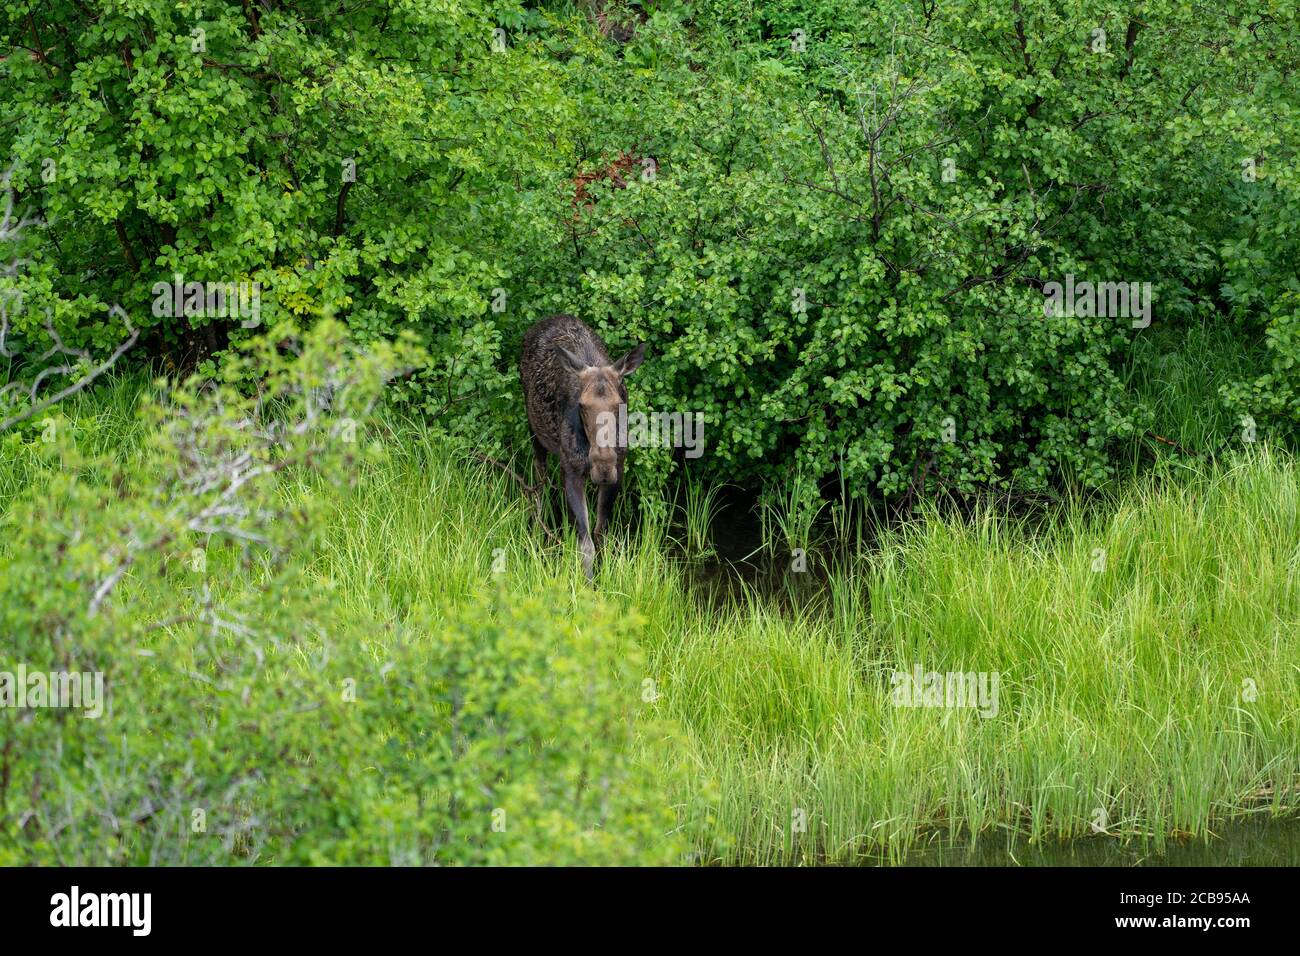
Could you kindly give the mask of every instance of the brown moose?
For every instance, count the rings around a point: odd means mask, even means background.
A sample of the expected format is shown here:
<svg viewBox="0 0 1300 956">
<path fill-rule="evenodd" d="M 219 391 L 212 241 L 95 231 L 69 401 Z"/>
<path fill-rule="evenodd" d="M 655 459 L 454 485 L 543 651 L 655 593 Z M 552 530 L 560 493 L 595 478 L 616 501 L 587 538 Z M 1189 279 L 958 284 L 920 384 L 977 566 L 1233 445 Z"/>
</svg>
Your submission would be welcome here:
<svg viewBox="0 0 1300 956">
<path fill-rule="evenodd" d="M 534 477 L 539 495 L 547 485 L 547 454 L 557 455 L 562 463 L 565 498 L 574 516 L 585 576 L 592 580 L 595 556 L 607 528 L 616 494 L 623 477 L 627 446 L 617 426 L 620 408 L 628 401 L 624 379 L 643 363 L 645 347 L 642 342 L 616 362 L 610 361 L 604 342 L 578 318 L 560 313 L 536 323 L 526 331 L 519 365 L 534 453 Z M 595 532 L 589 528 L 586 488 L 588 478 L 599 487 Z"/>
</svg>

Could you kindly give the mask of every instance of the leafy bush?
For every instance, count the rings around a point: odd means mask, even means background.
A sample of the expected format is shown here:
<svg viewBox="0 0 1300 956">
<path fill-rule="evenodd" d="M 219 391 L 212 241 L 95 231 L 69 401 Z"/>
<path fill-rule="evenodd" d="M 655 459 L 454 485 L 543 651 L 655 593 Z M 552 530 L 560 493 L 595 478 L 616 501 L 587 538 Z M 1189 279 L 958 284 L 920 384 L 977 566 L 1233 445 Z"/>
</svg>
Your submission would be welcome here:
<svg viewBox="0 0 1300 956">
<path fill-rule="evenodd" d="M 593 598 L 576 621 L 551 594 L 506 604 L 490 594 L 460 607 L 427 604 L 386 629 L 341 610 L 309 570 L 334 497 L 324 494 L 374 451 L 366 442 L 366 416 L 386 378 L 420 358 L 408 347 L 357 350 L 327 321 L 303 341 L 298 359 L 281 354 L 294 343 L 276 336 L 230 364 L 253 360 L 265 374 L 261 396 L 243 398 L 234 388 L 170 388 L 142 405 L 144 444 L 137 452 L 103 456 L 84 451 L 96 442 L 61 419 L 8 451 L 45 458 L 42 477 L 6 509 L 0 556 L 0 633 L 6 634 L 5 674 L 102 674 L 100 708 L 4 707 L 0 714 L 0 863 L 589 863 L 674 861 L 673 813 L 642 759 L 664 734 L 642 710 L 635 618 L 611 614 Z M 312 477 L 321 492 L 289 498 L 284 482 Z"/>
<path fill-rule="evenodd" d="M 106 310 L 115 301 L 150 329 L 142 351 L 183 365 L 251 334 L 230 319 L 148 317 L 154 283 L 173 277 L 262 283 L 264 323 L 338 313 L 362 342 L 416 330 L 432 362 L 392 388 L 451 432 L 482 446 L 523 447 L 523 423 L 512 364 L 524 327 L 549 311 L 571 310 L 599 325 L 616 350 L 647 339 L 653 359 L 634 383 L 634 403 L 706 414 L 707 476 L 743 482 L 838 471 L 853 494 L 898 493 L 925 467 L 962 488 L 1002 481 L 1038 488 L 1065 475 L 1095 485 L 1110 475 L 1116 447 L 1146 421 L 1120 380 L 1136 330 L 1125 317 L 1044 317 L 1042 284 L 1066 278 L 1153 283 L 1156 323 L 1171 325 L 1228 312 L 1246 349 L 1260 342 L 1295 274 L 1295 6 L 1271 0 L 1251 15 L 1206 12 L 1172 0 L 1144 5 L 1140 15 L 1112 1 L 839 5 L 811 2 L 585 5 L 592 12 L 470 0 L 421 5 L 387 2 L 343 13 L 319 2 L 267 10 L 208 0 L 182 8 L 154 0 L 87 13 L 74 5 L 57 8 L 33 39 L 26 0 L 0 14 L 0 34 L 29 50 L 3 63 L 0 140 L 16 158 L 15 185 L 51 225 L 24 247 L 22 335 L 37 353 L 44 308 L 71 342 L 105 348 L 118 340 Z M 1227 401 L 1290 409 L 1282 367 L 1253 394 L 1224 393 Z M 653 481 L 670 467 L 667 454 L 643 453 L 639 474 Z"/>
</svg>

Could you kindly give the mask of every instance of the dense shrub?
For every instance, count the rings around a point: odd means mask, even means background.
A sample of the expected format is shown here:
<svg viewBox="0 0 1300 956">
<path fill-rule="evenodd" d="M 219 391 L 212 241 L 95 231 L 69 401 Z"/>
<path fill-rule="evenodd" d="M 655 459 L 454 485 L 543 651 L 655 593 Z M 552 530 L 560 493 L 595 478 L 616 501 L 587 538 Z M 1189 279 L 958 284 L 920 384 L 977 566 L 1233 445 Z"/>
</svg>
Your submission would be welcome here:
<svg viewBox="0 0 1300 956">
<path fill-rule="evenodd" d="M 1175 0 L 1144 4 L 1139 15 L 1110 0 L 854 4 L 735 1 L 551 8 L 502 2 L 383 3 L 344 13 L 322 3 L 265 9 L 223 2 L 42 6 L 23 0 L 0 15 L 0 32 L 27 50 L 2 64 L 3 144 L 17 161 L 14 184 L 51 223 L 25 247 L 23 334 L 39 349 L 38 315 L 49 305 L 66 336 L 102 348 L 116 341 L 105 309 L 117 300 L 152 331 L 141 350 L 183 363 L 248 335 L 239 322 L 151 318 L 152 284 L 173 277 L 262 283 L 264 323 L 337 312 L 363 341 L 416 329 L 434 360 L 393 390 L 475 444 L 520 444 L 524 430 L 511 366 L 524 327 L 560 308 L 599 324 L 616 350 L 645 338 L 654 357 L 635 381 L 634 401 L 660 409 L 705 412 L 708 450 L 699 467 L 733 481 L 840 472 L 853 493 L 899 492 L 923 463 L 962 486 L 1006 480 L 1037 487 L 1066 475 L 1093 484 L 1109 475 L 1116 443 L 1145 424 L 1120 378 L 1135 330 L 1127 318 L 1044 317 L 1042 284 L 1072 275 L 1097 281 L 1153 283 L 1155 323 L 1173 325 L 1217 313 L 1238 327 L 1243 349 L 1269 340 L 1277 363 L 1223 398 L 1283 432 L 1296 426 L 1282 297 L 1295 283 L 1296 9 L 1282 0 L 1212 13 Z M 668 456 L 643 454 L 642 476 L 662 475 Z"/>
<path fill-rule="evenodd" d="M 144 405 L 146 444 L 137 454 L 85 455 L 97 438 L 57 419 L 30 440 L 9 444 L 8 453 L 53 456 L 56 466 L 4 511 L 0 547 L 0 681 L 8 693 L 19 674 L 102 673 L 100 708 L 17 706 L 11 697 L 0 712 L 0 864 L 391 863 L 400 864 L 673 862 L 681 852 L 662 784 L 644 762 L 663 735 L 640 698 L 644 669 L 634 638 L 638 622 L 589 598 L 576 619 L 553 593 L 499 601 L 491 589 L 466 604 L 446 606 L 431 595 L 398 621 L 379 626 L 332 600 L 330 584 L 307 572 L 336 495 L 297 495 L 289 508 L 282 481 L 342 482 L 366 450 L 365 413 L 384 378 L 402 365 L 402 351 L 356 351 L 328 323 L 319 327 L 296 361 L 277 360 L 274 346 L 256 356 L 267 378 L 260 403 L 223 388 L 199 396 L 180 388 Z"/>
</svg>

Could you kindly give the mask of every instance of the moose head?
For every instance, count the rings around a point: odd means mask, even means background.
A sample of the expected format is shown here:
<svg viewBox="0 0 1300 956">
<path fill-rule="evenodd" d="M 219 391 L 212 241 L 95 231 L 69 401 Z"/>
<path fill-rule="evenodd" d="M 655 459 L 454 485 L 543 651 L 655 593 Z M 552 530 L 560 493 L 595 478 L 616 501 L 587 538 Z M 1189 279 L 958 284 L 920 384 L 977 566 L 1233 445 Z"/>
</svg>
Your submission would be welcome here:
<svg viewBox="0 0 1300 956">
<path fill-rule="evenodd" d="M 626 405 L 627 391 L 623 380 L 637 369 L 644 360 L 645 344 L 641 343 L 611 365 L 591 365 L 567 349 L 561 347 L 557 350 L 565 363 L 578 377 L 578 412 L 589 446 L 590 480 L 597 485 L 617 485 L 621 478 L 621 460 L 626 454 L 626 445 L 622 444 L 617 425 L 620 406 Z"/>
</svg>

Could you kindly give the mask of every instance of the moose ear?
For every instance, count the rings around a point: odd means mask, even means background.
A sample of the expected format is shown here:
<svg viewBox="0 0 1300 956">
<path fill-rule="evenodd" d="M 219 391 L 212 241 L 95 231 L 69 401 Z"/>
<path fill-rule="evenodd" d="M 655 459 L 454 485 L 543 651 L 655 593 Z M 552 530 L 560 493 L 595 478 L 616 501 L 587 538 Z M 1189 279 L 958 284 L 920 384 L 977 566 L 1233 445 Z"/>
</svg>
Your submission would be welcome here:
<svg viewBox="0 0 1300 956">
<path fill-rule="evenodd" d="M 629 375 L 641 365 L 645 356 L 645 343 L 640 343 L 615 363 L 613 367 L 620 377 Z"/>
<path fill-rule="evenodd" d="M 580 359 L 573 353 L 561 346 L 555 346 L 562 363 L 566 365 L 573 371 L 578 372 L 583 370 L 588 367 L 588 363 Z"/>
</svg>

